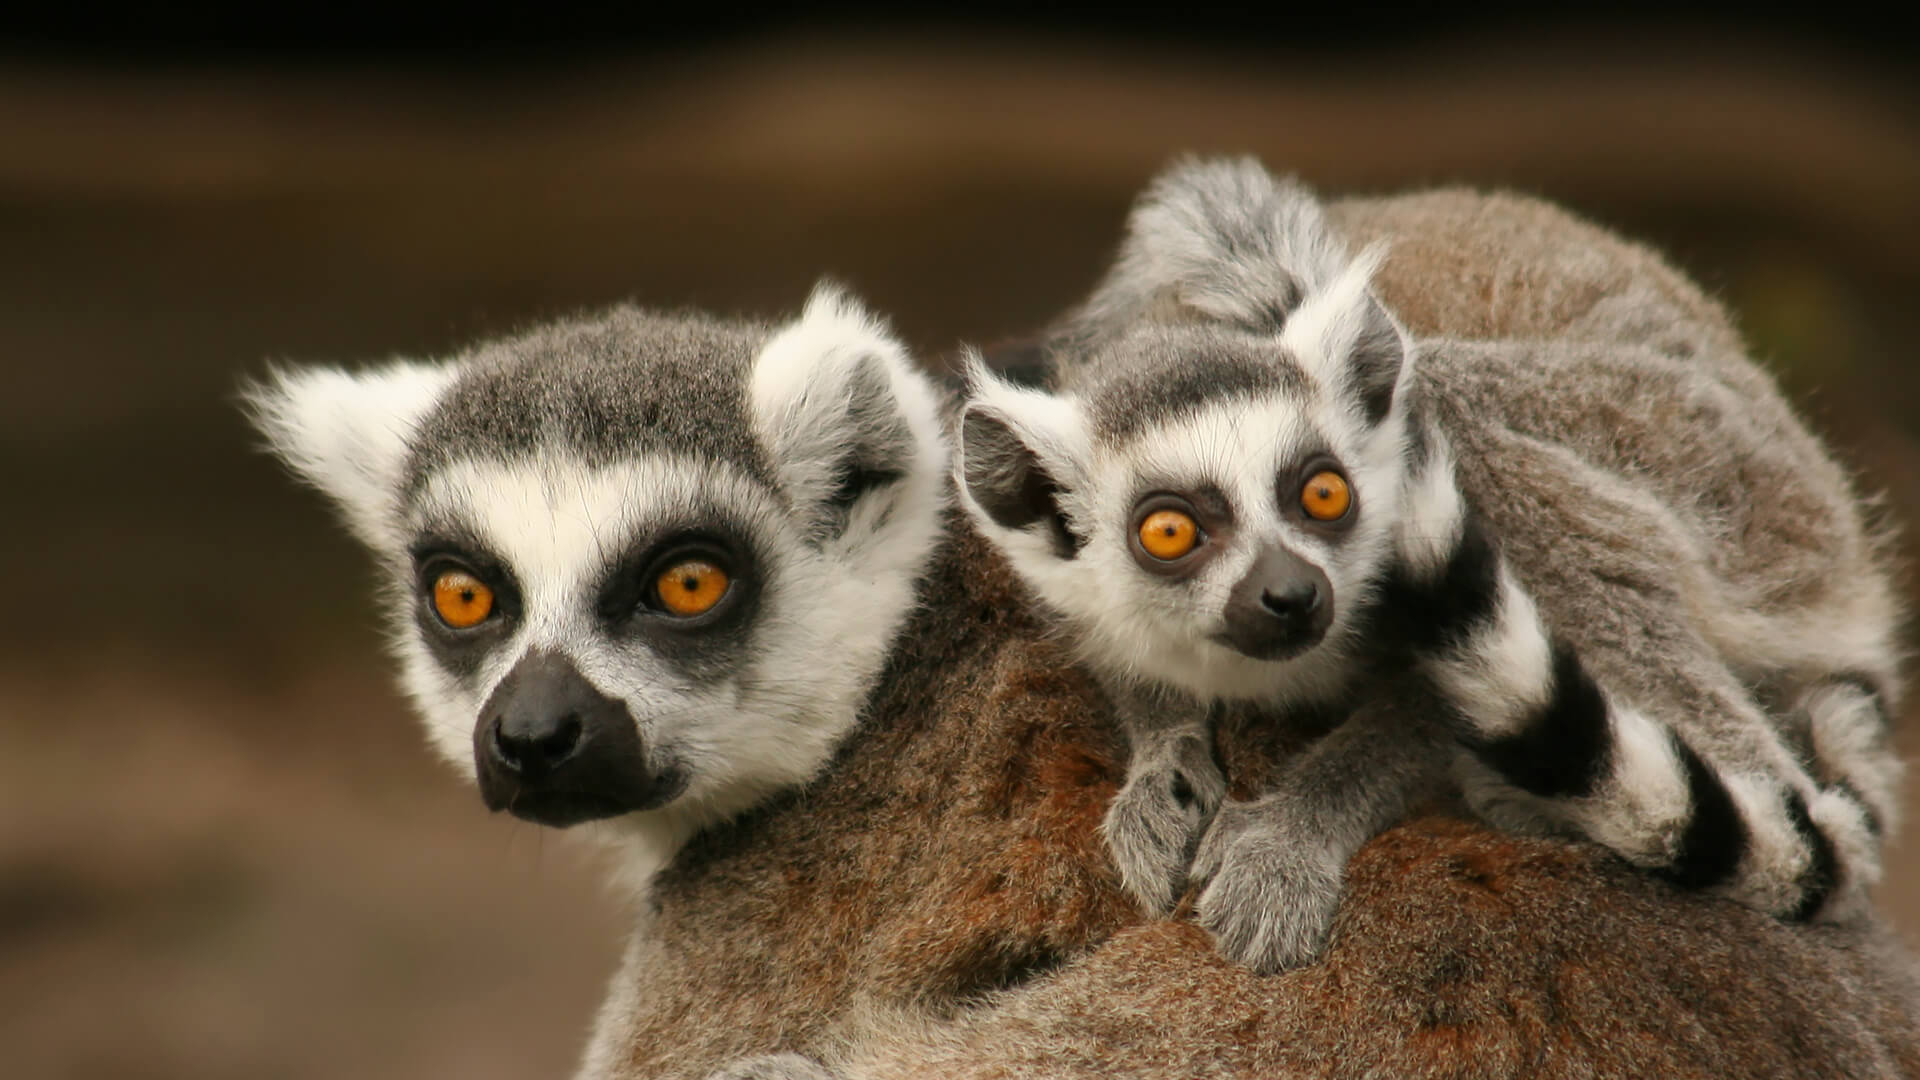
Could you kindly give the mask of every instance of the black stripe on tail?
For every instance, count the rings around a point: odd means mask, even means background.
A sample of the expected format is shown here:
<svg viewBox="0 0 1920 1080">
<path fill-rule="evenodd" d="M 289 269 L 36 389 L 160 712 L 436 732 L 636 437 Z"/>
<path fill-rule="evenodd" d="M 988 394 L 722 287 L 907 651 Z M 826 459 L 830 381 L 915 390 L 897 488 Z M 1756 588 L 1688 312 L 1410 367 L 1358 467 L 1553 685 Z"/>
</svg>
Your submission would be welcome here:
<svg viewBox="0 0 1920 1080">
<path fill-rule="evenodd" d="M 1592 793 L 1606 773 L 1614 743 L 1608 707 L 1604 696 L 1570 647 L 1556 641 L 1553 647 L 1551 680 L 1547 702 L 1527 718 L 1515 734 L 1489 738 L 1467 729 L 1461 737 L 1466 746 L 1513 785 L 1533 795 L 1549 798 L 1581 797 Z"/>
<path fill-rule="evenodd" d="M 1703 890 L 1732 878 L 1751 840 L 1748 826 L 1719 774 L 1702 760 L 1684 741 L 1673 735 L 1672 743 L 1685 771 L 1690 797 L 1691 817 L 1671 865 L 1662 870 L 1663 876 L 1684 888 Z"/>
<path fill-rule="evenodd" d="M 1794 828 L 1806 844 L 1811 856 L 1809 865 L 1797 882 L 1803 891 L 1800 902 L 1788 916 L 1795 921 L 1805 921 L 1812 918 L 1828 900 L 1838 884 L 1838 857 L 1832 842 L 1811 819 L 1806 802 L 1798 792 L 1789 792 L 1787 806 Z"/>
<path fill-rule="evenodd" d="M 1463 645 L 1475 632 L 1498 617 L 1500 555 L 1489 530 L 1477 514 L 1469 511 L 1461 524 L 1462 534 L 1435 580 L 1415 580 L 1402 565 L 1392 567 L 1373 606 L 1371 632 L 1384 645 L 1411 654 L 1435 654 Z"/>
</svg>

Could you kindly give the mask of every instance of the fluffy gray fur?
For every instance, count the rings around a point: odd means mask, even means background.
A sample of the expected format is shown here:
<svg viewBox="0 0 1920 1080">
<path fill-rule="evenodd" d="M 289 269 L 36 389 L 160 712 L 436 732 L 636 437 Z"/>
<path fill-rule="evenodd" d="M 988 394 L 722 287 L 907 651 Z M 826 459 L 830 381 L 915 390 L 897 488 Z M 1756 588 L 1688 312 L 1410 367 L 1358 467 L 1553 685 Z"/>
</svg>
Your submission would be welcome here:
<svg viewBox="0 0 1920 1080">
<path fill-rule="evenodd" d="M 1247 162 L 1181 164 L 1144 195 L 1113 271 L 1053 338 L 1053 394 L 1017 389 L 976 368 L 961 465 L 976 520 L 1067 627 L 1118 703 L 1136 761 L 1106 832 L 1127 886 L 1152 911 L 1165 911 L 1188 882 L 1199 884 L 1198 915 L 1231 957 L 1265 971 L 1306 962 L 1323 949 L 1349 856 L 1433 789 L 1448 758 L 1472 805 L 1490 821 L 1520 831 L 1580 835 L 1690 886 L 1715 888 L 1776 916 L 1841 915 L 1859 910 L 1895 806 L 1899 768 L 1884 730 L 1896 688 L 1894 611 L 1883 554 L 1841 469 L 1795 418 L 1710 305 L 1670 280 L 1646 282 L 1544 315 L 1512 340 L 1409 339 L 1368 286 L 1382 247 L 1353 258 L 1312 194 Z M 1342 707 L 1359 675 L 1398 655 L 1420 667 L 1448 703 L 1459 755 L 1432 731 L 1341 731 L 1319 743 L 1256 802 L 1225 804 L 1200 838 L 1182 829 L 1209 816 L 1206 708 L 1219 699 L 1264 702 L 1274 711 Z M 1271 660 L 1211 643 L 1234 635 L 1237 593 L 1262 572 L 1256 542 L 1316 565 L 1333 623 L 1302 652 Z M 1158 490 L 1220 500 L 1221 555 L 1177 581 L 1140 570 L 1123 554 L 1141 496 Z M 1294 464 L 1332 456 L 1355 480 L 1358 522 L 1333 539 L 1287 523 Z M 1018 502 L 992 480 L 1027 476 Z"/>
</svg>

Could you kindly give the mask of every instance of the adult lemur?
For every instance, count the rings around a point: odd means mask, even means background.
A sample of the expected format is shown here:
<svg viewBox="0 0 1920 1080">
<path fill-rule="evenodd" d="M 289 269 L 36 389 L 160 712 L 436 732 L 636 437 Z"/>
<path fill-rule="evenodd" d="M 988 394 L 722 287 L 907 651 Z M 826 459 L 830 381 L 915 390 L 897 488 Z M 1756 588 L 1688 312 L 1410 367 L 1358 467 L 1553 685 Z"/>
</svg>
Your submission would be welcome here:
<svg viewBox="0 0 1920 1080">
<path fill-rule="evenodd" d="M 1446 702 L 1467 798 L 1489 821 L 1526 831 L 1556 830 L 1597 840 L 1637 864 L 1787 918 L 1852 910 L 1879 870 L 1878 840 L 1895 806 L 1897 765 L 1884 750 L 1885 704 L 1894 694 L 1896 621 L 1889 578 L 1839 469 L 1717 326 L 1688 327 L 1646 295 L 1607 296 L 1549 340 L 1409 339 L 1369 286 L 1382 250 L 1351 256 L 1310 193 L 1246 161 L 1177 165 L 1143 196 L 1116 267 L 1054 340 L 1052 392 L 1016 388 L 979 368 L 963 424 L 962 473 L 973 514 L 1047 606 L 1063 614 L 1080 651 L 1116 698 L 1134 750 L 1131 775 L 1106 828 L 1128 887 L 1154 910 L 1168 910 L 1224 783 L 1213 763 L 1205 712 L 1222 699 L 1257 702 L 1275 713 L 1342 710 L 1359 686 L 1406 658 L 1423 668 Z M 1229 803 L 1207 829 L 1192 865 L 1198 916 L 1234 958 L 1265 971 L 1306 961 L 1323 945 L 1351 853 L 1431 791 L 1448 752 L 1431 731 L 1340 723 L 1255 803 Z"/>
<path fill-rule="evenodd" d="M 1097 827 L 1123 773 L 1105 702 L 1052 645 L 1002 559 L 940 511 L 944 464 L 905 434 L 936 431 L 893 342 L 847 303 L 825 297 L 785 326 L 618 310 L 547 326 L 437 363 L 283 375 L 254 396 L 281 454 L 338 502 L 380 563 L 400 657 L 431 737 L 497 803 L 539 821 L 594 818 L 656 868 L 582 1073 L 586 1078 L 701 1076 L 748 1055 L 807 1055 L 871 1076 L 1329 1075 L 1329 1062 L 1383 1076 L 1793 1075 L 1795 1068 L 1874 1077 L 1920 1068 L 1920 1028 L 1906 956 L 1871 924 L 1805 930 L 1673 890 L 1575 848 L 1434 822 L 1389 832 L 1354 860 L 1340 937 L 1319 966 L 1264 980 L 1219 961 L 1208 938 L 1180 921 L 1146 924 L 1114 879 Z M 1630 283 L 1689 310 L 1659 318 L 1720 324 L 1720 313 L 1650 255 L 1536 202 L 1445 193 L 1336 205 L 1349 235 L 1390 232 L 1404 241 L 1382 274 L 1386 301 L 1422 331 L 1481 336 L 1553 333 L 1583 290 Z M 1222 735 L 1231 779 L 1262 788 L 1288 742 L 1228 722 Z M 1424 698 L 1390 677 L 1365 704 L 1417 722 Z M 1524 285 L 1522 305 L 1487 303 Z"/>
</svg>

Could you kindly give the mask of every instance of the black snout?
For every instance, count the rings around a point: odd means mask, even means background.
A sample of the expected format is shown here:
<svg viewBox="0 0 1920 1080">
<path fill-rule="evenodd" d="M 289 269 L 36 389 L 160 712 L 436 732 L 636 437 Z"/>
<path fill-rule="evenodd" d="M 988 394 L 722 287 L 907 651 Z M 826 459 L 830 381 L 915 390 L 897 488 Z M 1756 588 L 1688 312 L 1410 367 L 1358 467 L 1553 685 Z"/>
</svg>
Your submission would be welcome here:
<svg viewBox="0 0 1920 1080">
<path fill-rule="evenodd" d="M 498 715 L 493 720 L 490 750 L 497 764 L 528 779 L 536 779 L 565 763 L 581 745 L 582 724 L 579 712 L 571 710 L 566 702 L 551 703 L 521 700 L 510 703 L 515 711 Z"/>
<path fill-rule="evenodd" d="M 1221 642 L 1254 659 L 1272 660 L 1293 656 L 1319 642 L 1331 624 L 1333 609 L 1332 587 L 1322 570 L 1277 545 L 1263 552 L 1243 579 L 1234 588 L 1225 610 L 1225 628 L 1220 638 Z"/>
<path fill-rule="evenodd" d="M 685 780 L 674 770 L 658 776 L 650 767 L 637 726 L 624 702 L 607 697 L 585 679 L 565 656 L 548 652 L 530 652 L 515 665 L 483 706 L 474 731 L 476 768 L 485 805 L 542 824 L 563 826 L 660 805 L 678 793 Z"/>
</svg>

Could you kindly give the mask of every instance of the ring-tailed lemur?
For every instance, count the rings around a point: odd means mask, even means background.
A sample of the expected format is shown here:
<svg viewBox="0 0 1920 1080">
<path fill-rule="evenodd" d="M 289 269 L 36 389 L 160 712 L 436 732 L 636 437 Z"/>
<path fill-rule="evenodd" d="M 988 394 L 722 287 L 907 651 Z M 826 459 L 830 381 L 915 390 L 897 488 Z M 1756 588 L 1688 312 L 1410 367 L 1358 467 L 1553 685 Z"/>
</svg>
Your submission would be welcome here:
<svg viewBox="0 0 1920 1080">
<path fill-rule="evenodd" d="M 402 363 L 356 375 L 333 369 L 282 372 L 248 392 L 254 415 L 279 457 L 338 503 L 350 528 L 377 556 L 403 676 L 435 747 L 476 780 L 488 807 L 552 826 L 595 821 L 634 855 L 634 880 L 643 881 L 695 831 L 815 775 L 856 720 L 915 600 L 916 584 L 946 525 L 947 448 L 937 392 L 880 322 L 833 288 L 821 287 L 797 320 L 780 327 L 618 308 L 477 348 L 444 364 Z"/>
<path fill-rule="evenodd" d="M 1246 163 L 1179 165 L 1143 196 L 1115 269 L 1054 340 L 1051 390 L 1015 387 L 974 366 L 958 467 L 968 507 L 1039 597 L 1061 616 L 1116 703 L 1134 751 L 1128 784 L 1111 808 L 1106 833 L 1127 886 L 1151 910 L 1167 910 L 1184 879 L 1204 884 L 1196 911 L 1231 957 L 1266 971 L 1305 962 L 1324 944 L 1349 854 L 1433 787 L 1457 739 L 1457 773 L 1471 804 L 1496 825 L 1585 835 L 1638 864 L 1786 918 L 1850 909 L 1878 872 L 1878 841 L 1894 812 L 1899 767 L 1885 742 L 1886 705 L 1895 688 L 1894 618 L 1885 571 L 1842 474 L 1747 360 L 1706 330 L 1688 335 L 1682 313 L 1638 310 L 1649 298 L 1599 298 L 1554 341 L 1411 341 L 1369 289 L 1380 249 L 1350 257 L 1310 193 Z M 1278 712 L 1336 709 L 1380 664 L 1419 663 L 1457 720 L 1445 733 L 1336 726 L 1255 803 L 1225 804 L 1206 723 L 1213 702 L 1252 701 Z"/>
</svg>

